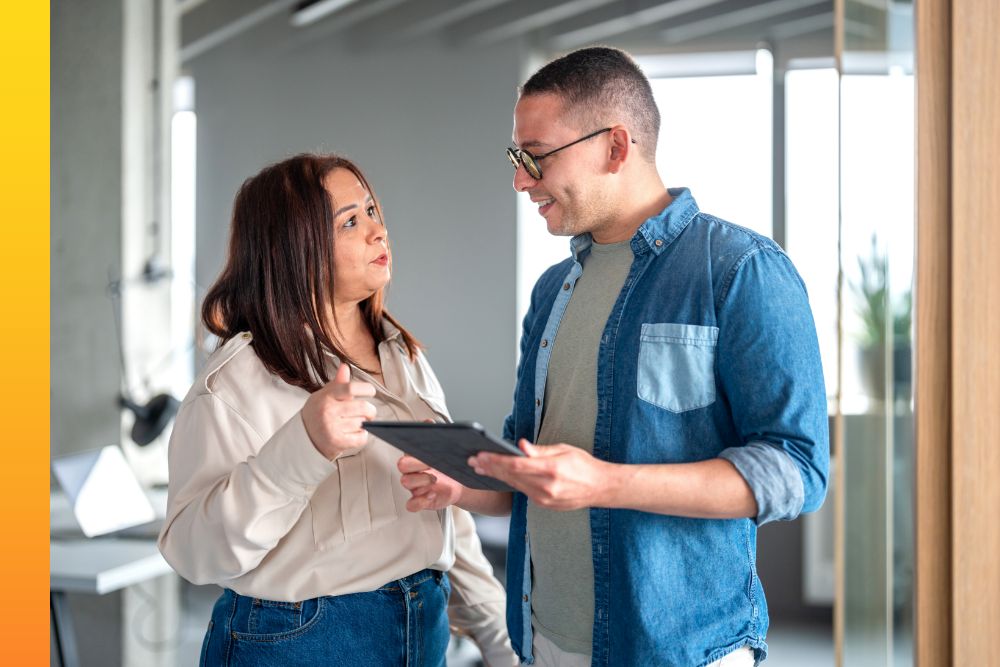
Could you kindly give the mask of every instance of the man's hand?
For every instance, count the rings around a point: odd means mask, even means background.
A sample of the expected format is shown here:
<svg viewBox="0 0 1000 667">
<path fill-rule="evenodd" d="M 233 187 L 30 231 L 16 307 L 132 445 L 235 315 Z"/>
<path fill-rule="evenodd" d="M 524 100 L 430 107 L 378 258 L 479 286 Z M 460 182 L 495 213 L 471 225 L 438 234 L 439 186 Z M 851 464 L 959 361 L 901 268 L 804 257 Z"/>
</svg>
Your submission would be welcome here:
<svg viewBox="0 0 1000 667">
<path fill-rule="evenodd" d="M 469 463 L 478 474 L 491 476 L 526 494 L 531 501 L 541 507 L 561 511 L 604 506 L 607 493 L 608 469 L 611 465 L 594 457 L 578 447 L 566 444 L 536 446 L 521 438 L 518 446 L 528 456 L 522 457 L 502 455 L 483 452 L 469 459 Z"/>
<path fill-rule="evenodd" d="M 440 510 L 457 503 L 461 498 L 465 487 L 458 482 L 421 462 L 412 456 L 405 455 L 397 461 L 397 467 L 403 474 L 401 478 L 401 485 L 411 492 L 411 499 L 406 502 L 406 509 L 411 512 L 415 512 L 423 510 Z"/>
<path fill-rule="evenodd" d="M 376 410 L 373 404 L 361 399 L 375 396 L 375 387 L 367 382 L 350 381 L 350 366 L 342 361 L 334 380 L 309 396 L 301 411 L 303 422 L 307 433 L 314 446 L 330 460 L 350 449 L 363 447 L 369 441 L 369 433 L 361 428 L 362 421 L 375 419 Z"/>
</svg>

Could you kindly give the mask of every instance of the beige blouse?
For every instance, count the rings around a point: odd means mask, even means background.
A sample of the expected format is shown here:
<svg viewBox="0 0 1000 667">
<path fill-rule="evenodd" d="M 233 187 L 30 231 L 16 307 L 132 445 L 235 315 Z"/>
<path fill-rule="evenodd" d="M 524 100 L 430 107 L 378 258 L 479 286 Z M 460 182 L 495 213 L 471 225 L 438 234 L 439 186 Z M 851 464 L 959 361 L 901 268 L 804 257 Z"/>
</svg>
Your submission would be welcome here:
<svg viewBox="0 0 1000 667">
<path fill-rule="evenodd" d="M 250 333 L 242 333 L 213 353 L 180 407 L 170 439 L 168 509 L 158 545 L 164 557 L 181 576 L 196 584 L 214 583 L 246 596 L 282 601 L 298 601 L 315 597 L 369 591 L 427 567 L 448 571 L 453 590 L 448 610 L 452 626 L 475 639 L 491 667 L 518 664 L 509 642 L 504 619 L 504 592 L 483 554 L 471 515 L 459 508 L 411 513 L 404 508 L 410 493 L 401 486 L 396 463 L 403 452 L 372 436 L 368 445 L 329 461 L 311 444 L 299 413 L 309 394 L 270 373 L 255 354 Z M 441 387 L 422 353 L 410 361 L 398 332 L 386 322 L 387 339 L 378 346 L 385 386 L 355 368 L 351 378 L 375 383 L 377 420 L 450 420 Z M 331 356 L 332 369 L 340 362 Z"/>
</svg>

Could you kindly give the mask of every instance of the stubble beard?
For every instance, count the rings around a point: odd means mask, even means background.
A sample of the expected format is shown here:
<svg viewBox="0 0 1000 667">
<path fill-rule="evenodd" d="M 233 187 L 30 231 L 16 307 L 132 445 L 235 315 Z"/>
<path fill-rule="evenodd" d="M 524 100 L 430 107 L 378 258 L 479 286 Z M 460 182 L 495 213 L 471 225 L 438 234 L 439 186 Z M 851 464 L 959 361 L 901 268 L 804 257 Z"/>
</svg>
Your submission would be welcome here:
<svg viewBox="0 0 1000 667">
<path fill-rule="evenodd" d="M 550 234 L 557 236 L 575 237 L 585 233 L 592 233 L 606 227 L 613 221 L 604 219 L 608 216 L 603 213 L 600 207 L 592 204 L 584 206 L 578 203 L 571 212 L 564 208 L 557 228 L 546 221 Z"/>
</svg>

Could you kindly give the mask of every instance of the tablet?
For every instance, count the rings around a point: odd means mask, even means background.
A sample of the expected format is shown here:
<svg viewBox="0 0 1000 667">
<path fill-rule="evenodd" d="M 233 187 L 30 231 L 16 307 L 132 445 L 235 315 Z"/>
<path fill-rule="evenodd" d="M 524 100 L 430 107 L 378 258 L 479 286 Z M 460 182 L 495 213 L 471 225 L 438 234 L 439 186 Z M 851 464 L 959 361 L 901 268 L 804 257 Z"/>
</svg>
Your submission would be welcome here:
<svg viewBox="0 0 1000 667">
<path fill-rule="evenodd" d="M 467 462 L 469 457 L 483 451 L 516 456 L 525 456 L 522 451 L 510 444 L 487 433 L 481 425 L 474 422 L 444 423 L 371 421 L 361 424 L 367 431 L 466 486 L 475 489 L 499 491 L 514 491 L 506 483 L 491 477 L 477 475 Z"/>
</svg>

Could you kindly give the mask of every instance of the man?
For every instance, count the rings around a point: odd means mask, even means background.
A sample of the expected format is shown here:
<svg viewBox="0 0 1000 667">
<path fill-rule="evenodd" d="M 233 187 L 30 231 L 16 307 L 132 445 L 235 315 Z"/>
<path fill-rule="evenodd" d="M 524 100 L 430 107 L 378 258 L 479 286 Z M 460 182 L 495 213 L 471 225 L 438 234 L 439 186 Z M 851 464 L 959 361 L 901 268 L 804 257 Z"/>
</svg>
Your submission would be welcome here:
<svg viewBox="0 0 1000 667">
<path fill-rule="evenodd" d="M 548 269 L 536 283 L 523 328 L 513 410 L 504 425 L 504 438 L 517 441 L 527 458 L 481 454 L 469 460 L 477 472 L 503 480 L 519 492 L 512 495 L 470 490 L 406 457 L 400 461 L 413 511 L 455 503 L 473 511 L 512 514 L 507 566 L 508 629 L 523 662 L 548 665 L 749 665 L 766 657 L 767 607 L 755 568 L 756 526 L 818 509 L 825 495 L 828 466 L 828 433 L 825 392 L 817 340 L 804 286 L 787 256 L 772 240 L 700 212 L 689 190 L 665 189 L 654 165 L 660 117 L 647 79 L 625 52 L 589 47 L 550 62 L 522 85 L 514 114 L 514 187 L 536 202 L 551 234 L 572 236 L 572 257 Z"/>
</svg>

